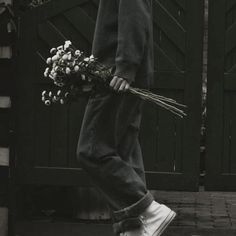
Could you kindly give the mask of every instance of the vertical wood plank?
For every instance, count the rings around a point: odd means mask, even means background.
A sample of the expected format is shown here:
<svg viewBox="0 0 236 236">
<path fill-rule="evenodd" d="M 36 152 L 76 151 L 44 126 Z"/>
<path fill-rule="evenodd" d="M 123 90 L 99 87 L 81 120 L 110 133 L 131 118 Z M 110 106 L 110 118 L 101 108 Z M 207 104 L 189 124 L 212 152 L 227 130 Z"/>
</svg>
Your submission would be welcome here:
<svg viewBox="0 0 236 236">
<path fill-rule="evenodd" d="M 82 124 L 83 116 L 86 104 L 87 104 L 87 99 L 80 97 L 76 103 L 71 104 L 69 114 L 69 133 L 68 138 L 69 138 L 68 142 L 69 148 L 69 161 L 68 165 L 69 167 L 73 167 L 78 166 L 78 164 L 76 158 L 76 152 L 80 129 Z"/>
<path fill-rule="evenodd" d="M 9 166 L 9 148 L 1 147 L 0 148 L 0 166 Z"/>
<path fill-rule="evenodd" d="M 0 96 L 0 108 L 10 108 L 11 106 L 11 101 L 10 97 L 6 96 Z"/>
<path fill-rule="evenodd" d="M 1 47 L 0 48 L 0 59 L 11 59 L 12 57 L 12 48 L 9 46 L 3 46 Z"/>
<path fill-rule="evenodd" d="M 67 106 L 55 105 L 56 106 L 52 106 L 52 119 L 51 126 L 52 124 L 51 137 L 51 157 L 50 161 L 49 166 L 56 167 L 65 167 L 67 166 L 68 146 L 68 108 Z"/>
<path fill-rule="evenodd" d="M 222 158 L 222 173 L 229 173 L 230 169 L 230 160 L 231 152 L 230 152 L 232 144 L 232 104 L 231 100 L 232 98 L 231 93 L 227 93 L 224 97 L 224 131 L 223 129 L 224 135 L 222 140 L 223 144 L 223 150 L 222 155 L 226 158 Z"/>
<path fill-rule="evenodd" d="M 8 228 L 8 209 L 6 208 L 0 207 L 0 220 L 1 218 L 0 223 L 0 235 L 3 236 L 7 236 Z"/>
<path fill-rule="evenodd" d="M 231 97 L 231 102 L 232 106 L 231 113 L 232 124 L 231 131 L 231 142 L 230 157 L 229 162 L 230 164 L 229 173 L 233 175 L 236 174 L 236 140 L 236 118 L 235 113 L 236 101 L 236 97 L 235 90 Z M 235 183 L 235 187 L 236 189 L 236 185 Z"/>
<path fill-rule="evenodd" d="M 208 68 L 208 93 L 207 112 L 208 116 L 207 123 L 207 146 L 206 169 L 207 173 L 206 178 L 206 190 L 236 190 L 235 146 L 236 139 L 235 118 L 235 88 L 236 84 L 234 79 L 236 66 L 236 45 L 235 41 L 236 33 L 236 14 L 236 5 L 235 1 L 229 1 L 225 0 L 219 1 L 209 0 L 209 45 Z"/>
</svg>

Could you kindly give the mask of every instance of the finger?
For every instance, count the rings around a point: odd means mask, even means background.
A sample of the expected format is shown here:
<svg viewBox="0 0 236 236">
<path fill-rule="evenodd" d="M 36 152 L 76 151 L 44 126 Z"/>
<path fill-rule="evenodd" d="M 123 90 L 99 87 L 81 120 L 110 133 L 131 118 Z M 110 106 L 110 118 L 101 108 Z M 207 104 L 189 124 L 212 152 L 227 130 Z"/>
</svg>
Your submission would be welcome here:
<svg viewBox="0 0 236 236">
<path fill-rule="evenodd" d="M 127 84 L 128 83 L 124 80 L 121 84 L 119 90 L 117 91 L 121 92 L 124 92 L 125 88 Z"/>
<path fill-rule="evenodd" d="M 128 83 L 126 83 L 125 87 L 125 91 L 126 91 L 130 88 L 130 84 Z"/>
<path fill-rule="evenodd" d="M 118 77 L 118 78 L 115 85 L 114 85 L 113 89 L 117 91 L 118 91 L 118 90 L 120 86 L 124 80 L 122 78 Z"/>
<path fill-rule="evenodd" d="M 116 83 L 118 79 L 118 77 L 116 76 L 114 76 L 110 83 L 110 87 L 112 87 L 113 88 Z"/>
</svg>

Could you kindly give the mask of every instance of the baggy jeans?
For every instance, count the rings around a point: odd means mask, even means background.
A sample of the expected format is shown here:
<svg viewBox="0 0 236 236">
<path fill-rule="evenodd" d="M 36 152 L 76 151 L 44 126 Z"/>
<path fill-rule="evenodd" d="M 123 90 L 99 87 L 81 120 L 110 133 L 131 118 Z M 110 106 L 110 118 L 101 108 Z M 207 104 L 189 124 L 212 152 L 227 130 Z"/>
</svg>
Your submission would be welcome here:
<svg viewBox="0 0 236 236">
<path fill-rule="evenodd" d="M 113 91 L 106 91 L 97 93 L 89 98 L 84 115 L 77 148 L 77 160 L 80 165 L 88 174 L 94 184 L 106 199 L 111 212 L 113 223 L 113 230 L 118 236 L 120 232 L 140 227 L 141 223 L 139 216 L 150 204 L 153 200 L 151 193 L 147 190 L 143 162 L 142 154 L 139 142 L 139 133 L 142 114 L 142 109 L 143 101 L 134 95 L 126 93 L 117 93 Z"/>
</svg>

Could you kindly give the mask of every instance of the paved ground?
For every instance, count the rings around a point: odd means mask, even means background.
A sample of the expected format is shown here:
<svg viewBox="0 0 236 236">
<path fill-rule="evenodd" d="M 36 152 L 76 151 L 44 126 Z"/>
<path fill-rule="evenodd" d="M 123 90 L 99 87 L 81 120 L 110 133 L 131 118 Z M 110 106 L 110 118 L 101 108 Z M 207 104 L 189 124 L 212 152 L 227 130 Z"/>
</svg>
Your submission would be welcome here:
<svg viewBox="0 0 236 236">
<path fill-rule="evenodd" d="M 192 227 L 200 229 L 218 229 L 223 228 L 232 229 L 236 229 L 236 193 L 208 192 L 186 193 L 188 192 L 166 192 L 154 192 L 155 198 L 174 209 L 177 212 L 178 216 L 173 224 L 175 226 L 183 226 Z"/>
<path fill-rule="evenodd" d="M 186 193 L 188 192 L 175 192 L 155 191 L 154 194 L 156 199 L 160 202 L 166 204 L 172 208 L 177 212 L 178 216 L 163 236 L 175 236 L 179 235 L 184 236 L 236 236 L 236 193 L 208 192 Z M 98 236 L 112 236 L 111 226 L 108 224 L 97 224 L 92 222 L 88 224 L 84 223 L 75 223 L 55 222 L 55 220 L 45 222 L 41 221 L 23 222 L 18 222 L 17 229 L 18 236 L 91 236 L 95 234 Z"/>
<path fill-rule="evenodd" d="M 104 224 L 83 224 L 61 223 L 49 223 L 21 222 L 18 226 L 17 235 L 20 236 L 95 236 L 93 235 L 100 236 L 114 236 L 111 229 L 110 225 Z M 190 227 L 180 227 L 170 226 L 168 230 L 162 236 L 236 236 L 236 230 L 228 229 L 194 229 Z"/>
</svg>

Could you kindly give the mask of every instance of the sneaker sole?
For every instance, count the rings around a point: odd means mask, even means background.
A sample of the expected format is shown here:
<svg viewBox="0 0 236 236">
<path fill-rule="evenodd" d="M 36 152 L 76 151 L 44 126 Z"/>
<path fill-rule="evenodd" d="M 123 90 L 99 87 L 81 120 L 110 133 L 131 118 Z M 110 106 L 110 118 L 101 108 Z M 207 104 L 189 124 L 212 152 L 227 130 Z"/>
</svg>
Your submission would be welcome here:
<svg viewBox="0 0 236 236">
<path fill-rule="evenodd" d="M 168 226 L 174 219 L 176 217 L 176 213 L 173 211 L 171 211 L 168 215 L 164 221 L 161 225 L 153 235 L 154 236 L 158 236 L 162 235 L 162 234 Z"/>
</svg>

